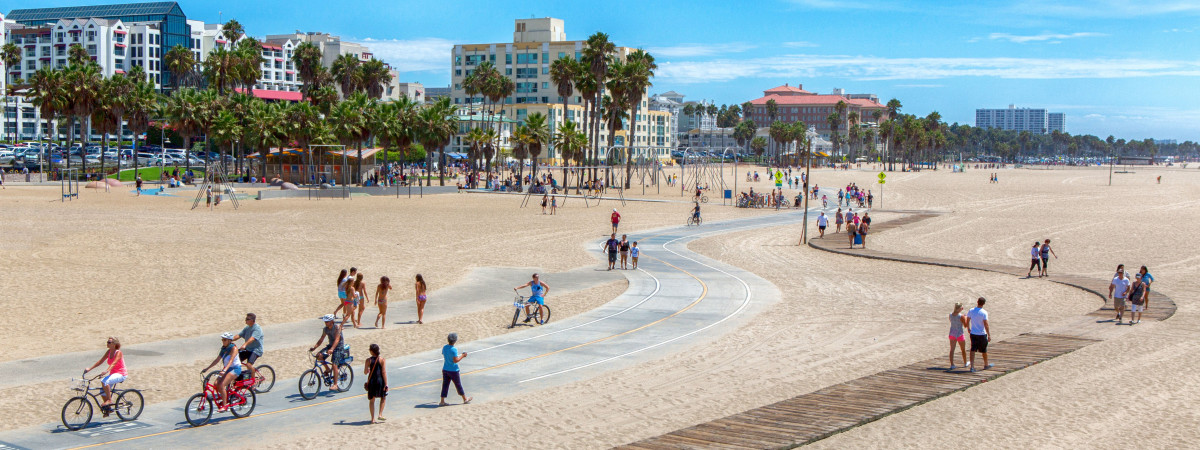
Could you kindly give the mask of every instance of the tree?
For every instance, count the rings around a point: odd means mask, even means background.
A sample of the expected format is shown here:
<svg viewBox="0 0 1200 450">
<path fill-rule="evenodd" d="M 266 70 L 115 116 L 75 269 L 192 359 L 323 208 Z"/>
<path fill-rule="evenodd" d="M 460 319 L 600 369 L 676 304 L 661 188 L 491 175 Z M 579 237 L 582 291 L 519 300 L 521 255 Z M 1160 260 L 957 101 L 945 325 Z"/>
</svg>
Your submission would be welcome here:
<svg viewBox="0 0 1200 450">
<path fill-rule="evenodd" d="M 372 58 L 360 66 L 360 79 L 362 84 L 362 88 L 371 99 L 381 99 L 386 87 L 392 80 L 391 74 L 387 66 L 382 61 Z"/>
<path fill-rule="evenodd" d="M 191 139 L 202 131 L 206 106 L 199 92 L 189 87 L 175 92 L 167 99 L 163 106 L 163 112 L 175 132 L 182 138 L 189 165 L 190 163 L 190 151 L 192 147 Z"/>
<path fill-rule="evenodd" d="M 52 129 L 52 122 L 57 120 L 58 115 L 66 110 L 66 96 L 64 90 L 65 79 L 62 71 L 44 68 L 34 73 L 30 80 L 30 89 L 26 94 L 33 105 L 39 109 L 40 116 L 45 122 L 45 128 L 50 134 L 49 139 L 53 141 L 58 139 L 56 130 Z M 42 134 L 39 129 L 39 141 Z"/>
<path fill-rule="evenodd" d="M 100 161 L 100 174 L 106 173 L 104 169 L 110 134 L 117 134 L 119 142 L 121 134 L 123 119 L 125 115 L 126 108 L 134 87 L 133 81 L 121 75 L 103 79 L 97 88 L 96 103 L 92 116 L 92 121 L 101 134 L 103 143 Z"/>
<path fill-rule="evenodd" d="M 159 104 L 159 97 L 154 91 L 153 86 L 142 78 L 133 78 L 133 87 L 125 101 L 125 111 L 128 127 L 134 136 L 133 143 L 133 157 L 135 177 L 139 174 L 137 157 L 138 151 L 138 137 L 149 129 L 151 115 L 156 114 Z"/>
<path fill-rule="evenodd" d="M 768 144 L 768 142 L 766 138 L 759 136 L 760 137 L 755 137 L 751 140 L 750 145 L 751 150 L 759 157 L 763 157 L 762 156 Z"/>
<path fill-rule="evenodd" d="M 571 57 L 564 57 L 555 60 L 550 66 L 550 77 L 551 81 L 555 86 L 563 105 L 563 113 L 562 120 L 568 120 L 568 106 L 570 98 L 574 91 L 573 83 L 578 74 L 581 70 L 581 67 L 577 61 Z"/>
<path fill-rule="evenodd" d="M 65 99 L 65 104 L 69 106 L 70 120 L 68 126 L 68 136 L 71 136 L 70 131 L 74 120 L 78 120 L 80 124 L 79 132 L 80 142 L 86 145 L 88 138 L 86 133 L 89 128 L 88 122 L 97 106 L 99 95 L 98 91 L 101 81 L 99 67 L 88 59 L 85 64 L 69 66 L 65 75 L 66 81 L 64 87 L 66 92 Z M 81 168 L 86 173 L 86 152 L 81 152 Z"/>
<path fill-rule="evenodd" d="M 191 50 L 181 45 L 176 45 L 167 51 L 164 57 L 166 67 L 169 72 L 172 86 L 176 90 L 185 84 L 194 72 L 197 63 Z"/>
<path fill-rule="evenodd" d="M 455 115 L 456 107 L 450 103 L 450 98 L 442 98 L 437 102 L 422 109 L 418 114 L 418 122 L 422 131 L 418 136 L 426 148 L 435 148 L 439 150 L 440 160 L 438 165 L 440 186 L 445 186 L 445 165 L 446 161 L 445 148 L 457 132 L 459 127 L 457 114 Z M 431 185 L 431 180 L 427 180 L 426 186 Z"/>
<path fill-rule="evenodd" d="M 788 125 L 784 122 L 779 120 L 772 122 L 768 130 L 768 134 L 773 142 L 776 144 L 776 152 L 773 156 L 777 157 L 784 151 L 778 147 L 788 141 L 789 131 Z"/>
<path fill-rule="evenodd" d="M 517 189 L 518 192 L 522 191 L 521 187 L 523 183 L 522 179 L 524 162 L 528 157 L 528 143 L 530 139 L 528 127 L 522 124 L 516 127 L 513 132 L 511 139 L 512 145 L 512 156 L 518 161 L 517 169 L 513 171 L 516 173 Z"/>
<path fill-rule="evenodd" d="M 22 53 L 21 49 L 11 42 L 3 45 L 0 49 L 0 59 L 3 63 L 5 68 L 5 72 L 9 72 L 14 68 L 19 67 L 22 60 Z M 15 79 L 10 81 L 9 88 L 12 89 L 17 84 Z M 11 142 L 15 143 L 16 140 L 15 131 Z M 13 97 L 10 93 L 9 97 Z"/>
<path fill-rule="evenodd" d="M 360 61 L 355 55 L 349 54 L 342 54 L 333 63 L 331 67 L 331 73 L 336 81 L 341 90 L 341 95 L 343 99 L 347 99 L 362 86 L 362 73 L 359 69 Z"/>
<path fill-rule="evenodd" d="M 893 98 L 887 102 L 886 107 L 888 111 L 888 116 L 889 120 L 895 120 L 902 106 L 901 102 L 897 99 Z M 891 140 L 894 134 L 889 133 L 889 141 L 886 150 L 888 154 L 888 164 L 889 162 L 888 170 L 894 170 L 891 148 L 892 144 Z"/>
<path fill-rule="evenodd" d="M 626 172 L 625 189 L 630 188 L 632 173 L 632 156 L 628 153 L 637 143 L 636 137 L 637 127 L 637 112 L 648 88 L 654 84 L 650 81 L 655 75 L 655 71 L 658 67 L 653 56 L 641 49 L 637 49 L 627 57 L 625 73 L 622 77 L 624 103 L 630 110 L 628 115 L 630 123 L 628 134 L 629 138 L 626 144 Z"/>
<path fill-rule="evenodd" d="M 214 86 L 219 94 L 223 96 L 232 79 L 236 64 L 236 59 L 237 55 L 234 51 L 221 48 L 215 48 L 202 63 L 202 70 L 204 78 L 206 79 L 210 88 Z"/>
<path fill-rule="evenodd" d="M 564 162 L 568 160 L 577 160 L 581 157 L 588 146 L 587 135 L 583 130 L 578 129 L 575 123 L 571 121 L 565 121 L 558 129 L 554 138 L 556 146 L 560 151 L 564 158 Z M 564 166 L 563 171 L 564 190 L 565 189 L 567 177 L 567 170 Z M 583 171 L 579 171 L 579 176 L 583 177 Z M 582 182 L 577 182 L 577 190 L 580 183 Z"/>
<path fill-rule="evenodd" d="M 591 112 L 588 118 L 591 122 L 589 129 L 589 136 L 593 158 L 598 154 L 599 128 L 600 121 L 598 113 L 601 102 L 600 89 L 606 86 L 608 72 L 608 67 L 611 63 L 616 50 L 615 44 L 610 41 L 608 35 L 602 32 L 596 32 L 589 37 L 584 44 L 581 54 L 581 59 L 589 70 L 583 71 L 590 74 L 590 80 L 596 88 L 592 93 Z"/>
<path fill-rule="evenodd" d="M 72 44 L 68 50 L 68 64 L 71 66 L 81 66 L 86 65 L 90 62 L 94 62 L 90 53 L 80 44 Z"/>
<path fill-rule="evenodd" d="M 247 37 L 238 41 L 232 60 L 231 86 L 240 85 L 246 94 L 250 94 L 253 87 L 262 76 L 262 64 L 264 59 L 262 55 L 262 43 L 256 39 Z"/>
<path fill-rule="evenodd" d="M 533 162 L 532 179 L 536 179 L 538 170 L 538 159 L 542 151 L 543 147 L 547 145 L 551 139 L 551 135 L 547 123 L 546 117 L 540 113 L 532 113 L 525 118 L 525 125 L 528 135 L 528 139 L 526 143 L 529 155 Z"/>
</svg>

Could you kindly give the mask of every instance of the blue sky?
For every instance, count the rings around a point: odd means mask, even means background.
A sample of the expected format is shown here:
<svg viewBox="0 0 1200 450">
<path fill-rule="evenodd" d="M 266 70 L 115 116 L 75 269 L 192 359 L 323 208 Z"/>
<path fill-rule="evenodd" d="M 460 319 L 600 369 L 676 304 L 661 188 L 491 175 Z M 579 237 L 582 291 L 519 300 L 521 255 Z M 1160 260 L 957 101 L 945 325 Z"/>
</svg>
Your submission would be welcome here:
<svg viewBox="0 0 1200 450">
<path fill-rule="evenodd" d="M 307 0 L 239 2 L 188 0 L 180 3 L 190 18 L 214 22 L 220 17 L 239 19 L 253 36 L 297 30 L 328 32 L 371 45 L 377 56 L 401 70 L 401 79 L 439 87 L 449 83 L 449 50 L 454 43 L 510 42 L 514 18 L 551 16 L 566 20 L 567 39 L 583 39 L 594 31 L 606 31 L 618 45 L 645 48 L 655 54 L 660 67 L 651 92 L 675 90 L 693 98 L 733 104 L 759 97 L 764 89 L 787 83 L 825 94 L 835 87 L 902 100 L 904 112 L 923 115 L 936 109 L 948 122 L 973 123 L 976 107 L 1036 106 L 1067 114 L 1067 131 L 1128 138 L 1151 137 L 1200 140 L 1200 1 L 1155 0 L 1045 1 L 1024 0 L 959 2 L 850 0 L 666 1 L 476 1 L 410 2 L 360 1 L 337 6 L 337 2 Z M 97 1 L 49 1 L 46 6 L 98 3 Z"/>
</svg>

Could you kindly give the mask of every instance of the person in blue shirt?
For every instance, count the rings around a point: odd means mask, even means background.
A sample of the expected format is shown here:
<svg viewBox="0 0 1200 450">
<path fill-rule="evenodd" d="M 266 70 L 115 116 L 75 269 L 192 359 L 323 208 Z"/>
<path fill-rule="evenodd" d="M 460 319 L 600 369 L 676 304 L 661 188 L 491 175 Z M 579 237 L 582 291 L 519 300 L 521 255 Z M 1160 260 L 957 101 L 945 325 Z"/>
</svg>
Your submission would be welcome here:
<svg viewBox="0 0 1200 450">
<path fill-rule="evenodd" d="M 451 382 L 453 382 L 457 392 L 463 399 L 463 404 L 469 404 L 473 398 L 465 396 L 460 377 L 460 369 L 458 363 L 467 356 L 467 352 L 460 352 L 455 346 L 459 336 L 455 333 L 448 334 L 448 344 L 442 348 L 442 354 L 444 358 L 444 363 L 442 371 L 443 378 L 441 390 L 441 397 L 439 406 L 447 406 L 445 399 Z"/>
<path fill-rule="evenodd" d="M 531 295 L 529 299 L 529 303 L 535 303 L 539 305 L 539 314 L 544 316 L 544 312 L 542 308 L 545 304 L 544 298 L 548 293 L 548 286 L 540 280 L 537 273 L 532 274 L 532 280 L 518 287 L 514 288 L 514 292 L 529 286 L 531 290 Z M 525 307 L 527 315 L 524 321 L 527 324 L 530 320 L 530 307 L 527 303 Z"/>
</svg>

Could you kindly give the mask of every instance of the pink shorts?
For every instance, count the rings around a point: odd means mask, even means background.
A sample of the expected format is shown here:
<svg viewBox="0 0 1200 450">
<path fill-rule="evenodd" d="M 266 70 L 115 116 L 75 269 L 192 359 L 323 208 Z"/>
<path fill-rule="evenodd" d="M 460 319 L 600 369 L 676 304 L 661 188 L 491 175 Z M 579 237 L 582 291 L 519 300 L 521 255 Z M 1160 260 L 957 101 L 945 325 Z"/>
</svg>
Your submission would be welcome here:
<svg viewBox="0 0 1200 450">
<path fill-rule="evenodd" d="M 949 338 L 950 341 L 965 342 L 965 337 L 964 335 L 956 336 L 950 335 Z"/>
</svg>

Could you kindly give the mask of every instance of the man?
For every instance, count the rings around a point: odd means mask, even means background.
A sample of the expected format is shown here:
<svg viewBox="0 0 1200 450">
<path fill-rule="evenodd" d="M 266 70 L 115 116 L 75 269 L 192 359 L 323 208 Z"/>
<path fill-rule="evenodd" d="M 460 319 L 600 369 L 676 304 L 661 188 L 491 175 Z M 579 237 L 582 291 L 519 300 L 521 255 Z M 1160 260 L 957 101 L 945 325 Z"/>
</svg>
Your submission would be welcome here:
<svg viewBox="0 0 1200 450">
<path fill-rule="evenodd" d="M 337 323 L 332 313 L 321 317 L 321 319 L 324 323 L 321 336 L 318 341 L 309 351 L 311 352 L 321 345 L 328 337 L 330 343 L 322 349 L 316 356 L 319 361 L 325 361 L 328 357 L 333 364 L 325 365 L 325 375 L 329 375 L 330 369 L 336 365 L 341 360 L 343 340 L 342 335 L 342 325 Z M 330 389 L 338 390 L 338 380 L 335 376 Z"/>
<path fill-rule="evenodd" d="M 1128 298 L 1130 305 L 1131 316 L 1130 325 L 1140 322 L 1141 316 L 1147 305 L 1148 301 L 1148 289 L 1143 279 L 1143 275 L 1138 273 L 1133 283 L 1128 290 Z"/>
<path fill-rule="evenodd" d="M 977 301 L 977 307 L 970 310 L 967 315 L 970 323 L 971 354 L 970 358 L 971 372 L 976 372 L 975 357 L 976 352 L 981 353 L 985 364 L 984 369 L 988 369 L 994 366 L 988 362 L 987 348 L 990 338 L 990 327 L 988 319 L 988 312 L 982 308 L 987 301 L 981 296 Z"/>
<path fill-rule="evenodd" d="M 619 223 L 621 217 L 617 210 L 614 207 L 611 217 L 612 231 L 614 234 L 617 232 Z"/>
<path fill-rule="evenodd" d="M 1113 302 L 1114 310 L 1116 315 L 1114 321 L 1119 325 L 1122 319 L 1127 292 L 1131 284 L 1130 280 L 1126 277 L 1123 263 L 1117 267 L 1116 275 L 1112 280 L 1109 287 L 1109 294 L 1108 298 Z"/>
<path fill-rule="evenodd" d="M 1057 260 L 1057 255 L 1053 251 L 1050 246 L 1050 239 L 1045 239 L 1043 244 L 1040 250 L 1041 268 L 1041 276 L 1048 276 L 1047 268 L 1048 264 L 1048 259 L 1052 254 Z"/>
<path fill-rule="evenodd" d="M 234 340 L 235 343 L 239 339 L 243 340 L 243 344 L 238 348 L 239 352 L 239 358 L 250 371 L 251 377 L 256 377 L 257 375 L 253 366 L 257 359 L 262 356 L 263 352 L 262 342 L 263 334 L 260 326 L 256 324 L 256 315 L 253 313 L 247 313 L 245 320 L 246 325 L 239 335 Z"/>
<path fill-rule="evenodd" d="M 135 185 L 136 184 L 137 195 L 140 196 L 142 193 L 143 184 L 143 180 L 140 174 L 136 177 Z"/>
<path fill-rule="evenodd" d="M 822 211 L 817 219 L 817 223 L 820 235 L 819 237 L 823 238 L 825 230 L 828 224 L 828 219 Z"/>
<path fill-rule="evenodd" d="M 692 216 L 695 222 L 698 224 L 700 223 L 700 204 L 697 202 L 694 207 L 692 212 Z"/>
<path fill-rule="evenodd" d="M 538 303 L 539 315 L 543 317 L 542 307 L 546 304 L 544 298 L 548 293 L 548 285 L 539 280 L 538 273 L 533 273 L 531 281 L 515 288 L 514 291 L 527 287 L 531 288 L 531 295 L 528 302 L 525 307 L 527 315 L 524 321 L 527 324 L 530 320 L 530 303 Z"/>
<path fill-rule="evenodd" d="M 620 241 L 615 238 L 615 233 L 612 233 L 609 240 L 606 241 L 603 248 L 608 254 L 608 270 L 613 270 L 616 262 L 618 250 L 619 250 Z"/>
</svg>

